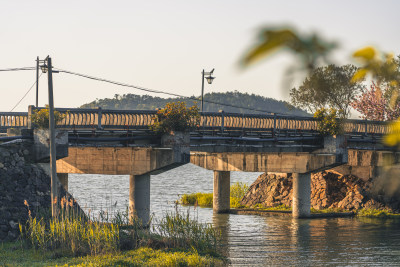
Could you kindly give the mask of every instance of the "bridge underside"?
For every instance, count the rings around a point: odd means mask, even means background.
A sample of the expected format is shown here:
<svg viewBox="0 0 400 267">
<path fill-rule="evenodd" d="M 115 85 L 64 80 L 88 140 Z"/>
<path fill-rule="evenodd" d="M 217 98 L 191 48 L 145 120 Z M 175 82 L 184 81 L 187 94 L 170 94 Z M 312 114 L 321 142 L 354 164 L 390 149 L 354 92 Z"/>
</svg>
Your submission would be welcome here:
<svg viewBox="0 0 400 267">
<path fill-rule="evenodd" d="M 171 168 L 179 165 L 174 157 L 173 149 L 167 148 L 124 147 L 69 147 L 68 152 L 68 157 L 58 160 L 57 161 L 57 172 L 62 173 L 96 174 L 123 175 L 142 175 L 144 174 Z"/>
<path fill-rule="evenodd" d="M 233 153 L 215 153 L 193 152 L 191 154 L 191 163 L 210 170 L 219 171 L 234 171 L 257 172 L 269 172 L 292 173 L 308 173 L 331 168 L 343 164 L 342 162 L 338 162 L 336 154 L 323 154 L 301 153 L 243 153 L 239 152 Z"/>
</svg>

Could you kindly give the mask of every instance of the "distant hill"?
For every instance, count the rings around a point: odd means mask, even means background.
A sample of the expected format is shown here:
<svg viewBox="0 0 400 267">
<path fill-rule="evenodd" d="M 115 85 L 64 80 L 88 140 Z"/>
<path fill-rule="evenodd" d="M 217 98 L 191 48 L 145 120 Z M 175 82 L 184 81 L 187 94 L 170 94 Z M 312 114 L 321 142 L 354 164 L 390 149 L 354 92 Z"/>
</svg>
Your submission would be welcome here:
<svg viewBox="0 0 400 267">
<path fill-rule="evenodd" d="M 269 112 L 274 113 L 287 114 L 303 116 L 311 116 L 303 110 L 294 107 L 285 101 L 281 101 L 253 94 L 241 93 L 237 91 L 232 92 L 220 93 L 208 93 L 204 95 L 204 111 L 215 112 L 222 110 L 226 112 L 264 114 Z M 171 102 L 182 101 L 186 102 L 188 106 L 194 105 L 196 101 L 189 98 L 167 98 L 155 97 L 147 95 L 139 96 L 141 95 L 129 94 L 119 95 L 115 94 L 114 98 L 97 99 L 89 103 L 83 105 L 79 108 L 95 108 L 100 107 L 104 109 L 137 110 L 152 110 L 164 107 L 166 103 Z M 197 105 L 201 105 L 198 99 Z M 220 104 L 228 104 L 225 106 Z M 209 103 L 205 101 L 211 101 Z"/>
</svg>

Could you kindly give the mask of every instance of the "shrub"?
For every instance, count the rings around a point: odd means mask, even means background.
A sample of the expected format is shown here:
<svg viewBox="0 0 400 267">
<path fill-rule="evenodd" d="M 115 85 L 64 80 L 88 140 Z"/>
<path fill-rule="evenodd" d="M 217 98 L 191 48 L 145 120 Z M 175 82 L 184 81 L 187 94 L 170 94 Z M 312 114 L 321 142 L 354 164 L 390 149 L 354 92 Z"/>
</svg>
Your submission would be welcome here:
<svg viewBox="0 0 400 267">
<path fill-rule="evenodd" d="M 158 133 L 168 133 L 174 131 L 189 131 L 200 123 L 200 116 L 197 104 L 189 108 L 186 107 L 186 103 L 178 101 L 179 102 L 171 102 L 166 104 L 165 108 L 158 110 L 157 114 L 152 118 L 152 124 L 150 125 L 150 129 Z"/>
<path fill-rule="evenodd" d="M 343 132 L 342 121 L 344 117 L 343 112 L 339 110 L 332 108 L 329 109 L 323 108 L 317 110 L 314 114 L 314 118 L 318 119 L 317 120 L 317 130 L 323 135 L 335 135 L 340 134 Z"/>
<path fill-rule="evenodd" d="M 32 122 L 37 128 L 42 129 L 48 129 L 49 127 L 49 109 L 47 104 L 45 109 L 35 110 L 33 114 L 31 116 L 31 120 Z M 54 116 L 55 124 L 59 123 L 61 121 L 65 118 L 67 114 L 62 114 L 59 112 L 55 110 L 54 112 Z"/>
</svg>

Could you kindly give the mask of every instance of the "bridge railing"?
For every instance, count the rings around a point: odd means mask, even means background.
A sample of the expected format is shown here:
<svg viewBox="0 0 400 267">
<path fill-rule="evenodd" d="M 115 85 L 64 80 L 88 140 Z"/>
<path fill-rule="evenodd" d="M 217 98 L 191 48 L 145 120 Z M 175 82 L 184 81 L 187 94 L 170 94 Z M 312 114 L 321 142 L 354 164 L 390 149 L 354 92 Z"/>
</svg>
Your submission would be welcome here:
<svg viewBox="0 0 400 267">
<path fill-rule="evenodd" d="M 22 128 L 27 127 L 28 121 L 28 113 L 26 112 L 0 112 L 0 130 L 1 130 L 9 128 Z"/>
<path fill-rule="evenodd" d="M 200 128 L 204 129 L 225 131 L 234 130 L 243 130 L 260 131 L 267 130 L 276 132 L 283 130 L 317 131 L 317 120 L 312 117 L 306 117 L 272 114 L 248 114 L 217 112 L 202 112 L 201 117 Z M 57 108 L 56 110 L 65 115 L 64 119 L 58 123 L 57 128 L 71 129 L 75 128 L 80 129 L 138 129 L 146 129 L 153 123 L 152 118 L 157 112 L 154 110 L 112 110 L 97 108 L 99 109 L 75 109 Z M 384 134 L 389 132 L 389 127 L 387 122 L 359 120 L 345 120 L 344 125 L 345 132 L 356 134 Z M 12 127 L 28 127 L 28 113 L 24 112 L 0 112 L 0 131 Z M 35 108 L 32 106 L 29 112 L 33 112 Z M 36 108 L 39 110 L 44 108 Z"/>
<path fill-rule="evenodd" d="M 152 122 L 152 118 L 156 113 L 156 111 L 140 110 L 123 110 L 93 109 L 75 109 L 58 108 L 55 109 L 65 116 L 65 118 L 57 124 L 57 128 L 87 128 L 110 129 L 124 129 L 128 128 L 135 129 L 148 129 L 148 127 Z M 44 108 L 38 108 L 39 110 Z"/>
<path fill-rule="evenodd" d="M 219 112 L 220 113 L 203 112 L 201 119 L 201 125 L 207 128 L 221 128 L 222 130 L 229 129 L 243 129 L 262 130 L 269 129 L 277 131 L 282 129 L 289 130 L 296 130 L 317 131 L 317 122 L 313 117 L 308 117 L 277 115 L 244 114 Z"/>
</svg>

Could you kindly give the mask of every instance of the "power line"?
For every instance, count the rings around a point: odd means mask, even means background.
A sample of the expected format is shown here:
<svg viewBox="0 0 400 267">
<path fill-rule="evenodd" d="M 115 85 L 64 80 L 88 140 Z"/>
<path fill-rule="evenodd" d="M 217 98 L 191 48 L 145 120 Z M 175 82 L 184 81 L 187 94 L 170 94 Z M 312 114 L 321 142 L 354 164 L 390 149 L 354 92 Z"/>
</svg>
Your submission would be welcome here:
<svg viewBox="0 0 400 267">
<path fill-rule="evenodd" d="M 11 112 L 18 106 L 27 95 L 32 89 L 36 84 L 37 82 L 36 80 L 24 95 L 17 103 L 10 111 Z M 41 73 L 39 77 L 39 78 L 41 77 L 43 73 Z"/>
<path fill-rule="evenodd" d="M 37 68 L 35 67 L 21 67 L 19 68 L 14 68 L 0 69 L 0 72 L 13 71 L 29 70 L 34 70 Z"/>
<path fill-rule="evenodd" d="M 133 88 L 144 91 L 153 93 L 162 94 L 178 97 L 191 99 L 192 100 L 200 100 L 197 98 L 193 97 L 189 97 L 182 95 L 174 93 L 171 93 L 153 89 L 128 84 L 109 80 L 88 75 L 61 69 L 55 67 L 53 68 L 57 70 L 61 73 L 65 73 L 90 79 L 104 82 L 116 85 Z M 268 113 L 274 113 L 270 111 L 253 108 L 246 107 L 223 103 L 207 100 L 202 100 L 205 102 L 213 104 L 231 107 L 244 109 L 254 111 Z"/>
</svg>

